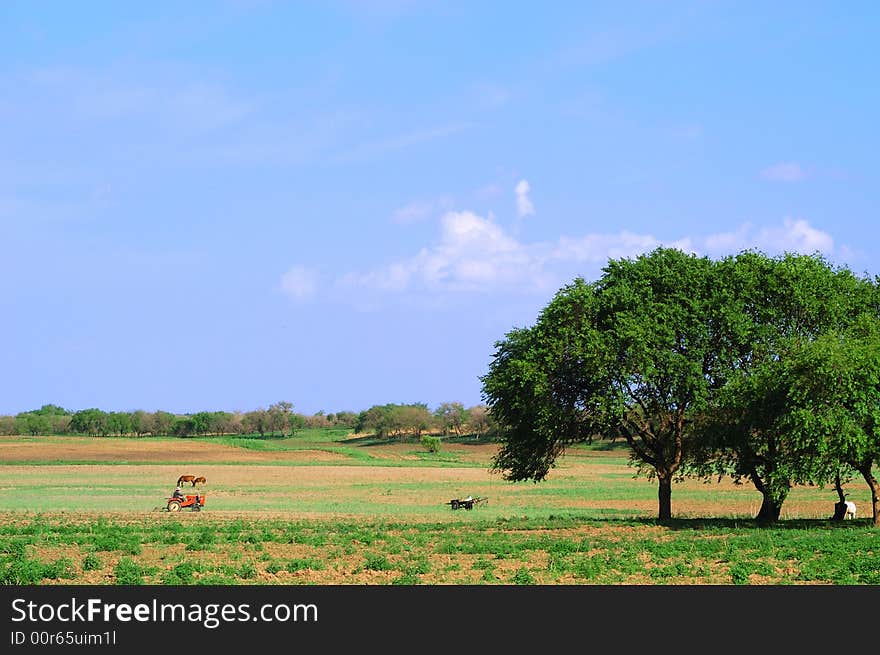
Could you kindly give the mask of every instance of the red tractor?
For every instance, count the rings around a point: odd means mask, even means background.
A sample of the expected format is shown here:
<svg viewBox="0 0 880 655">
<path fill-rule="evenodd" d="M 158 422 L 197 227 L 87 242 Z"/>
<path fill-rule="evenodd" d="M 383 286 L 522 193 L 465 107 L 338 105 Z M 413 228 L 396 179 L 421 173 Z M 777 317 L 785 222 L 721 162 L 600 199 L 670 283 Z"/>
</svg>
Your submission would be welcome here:
<svg viewBox="0 0 880 655">
<path fill-rule="evenodd" d="M 173 496 L 167 499 L 166 511 L 173 512 L 177 512 L 184 508 L 190 507 L 192 511 L 200 511 L 202 507 L 206 504 L 206 496 L 203 494 L 192 494 L 194 495 Z"/>
</svg>

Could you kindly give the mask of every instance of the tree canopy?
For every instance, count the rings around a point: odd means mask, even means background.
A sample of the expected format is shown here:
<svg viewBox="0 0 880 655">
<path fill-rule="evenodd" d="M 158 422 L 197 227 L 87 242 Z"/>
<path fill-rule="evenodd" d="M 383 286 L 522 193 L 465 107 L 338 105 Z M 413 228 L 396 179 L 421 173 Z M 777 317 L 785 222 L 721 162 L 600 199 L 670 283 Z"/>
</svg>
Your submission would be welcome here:
<svg viewBox="0 0 880 655">
<path fill-rule="evenodd" d="M 845 342 L 857 337 L 876 344 L 879 319 L 876 282 L 830 265 L 822 256 L 786 254 L 775 258 L 751 250 L 716 261 L 667 247 L 637 257 L 610 260 L 595 283 L 578 278 L 555 294 L 531 328 L 516 328 L 495 344 L 495 355 L 482 381 L 484 398 L 498 425 L 503 443 L 492 465 L 510 480 L 543 480 L 569 444 L 599 438 L 624 438 L 638 471 L 658 480 L 659 519 L 671 518 L 671 482 L 686 475 L 732 475 L 737 481 L 750 480 L 763 497 L 759 518 L 775 520 L 793 482 L 825 484 L 840 467 L 845 450 L 825 425 L 794 420 L 821 402 L 821 389 L 797 385 L 807 351 L 824 362 L 820 344 L 832 333 Z M 825 404 L 851 406 L 865 393 L 852 383 Z M 877 436 L 862 429 L 865 440 L 876 445 Z M 865 378 L 861 384 L 878 386 Z"/>
</svg>

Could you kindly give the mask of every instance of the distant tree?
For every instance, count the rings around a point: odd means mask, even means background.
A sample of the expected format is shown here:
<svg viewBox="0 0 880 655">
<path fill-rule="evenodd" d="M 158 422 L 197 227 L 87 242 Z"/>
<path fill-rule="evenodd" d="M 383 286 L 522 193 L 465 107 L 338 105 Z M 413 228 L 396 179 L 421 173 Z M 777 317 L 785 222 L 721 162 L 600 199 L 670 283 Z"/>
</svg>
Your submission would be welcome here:
<svg viewBox="0 0 880 655">
<path fill-rule="evenodd" d="M 34 410 L 28 413 L 30 413 L 42 416 L 67 416 L 71 415 L 71 412 L 57 405 L 51 404 L 47 404 L 42 406 L 39 410 Z"/>
<path fill-rule="evenodd" d="M 235 411 L 229 415 L 229 425 L 228 432 L 231 434 L 242 434 L 245 432 L 244 423 L 244 417 L 241 412 Z"/>
<path fill-rule="evenodd" d="M 235 434 L 237 430 L 233 422 L 233 415 L 224 411 L 216 411 L 208 413 L 207 428 L 207 433 L 219 435 L 226 434 Z"/>
<path fill-rule="evenodd" d="M 58 435 L 65 435 L 70 433 L 70 424 L 72 419 L 72 415 L 68 414 L 66 415 L 54 415 L 48 417 L 51 424 L 50 433 Z"/>
<path fill-rule="evenodd" d="M 399 416 L 399 422 L 401 426 L 401 435 L 405 433 L 411 433 L 416 439 L 420 439 L 423 433 L 430 425 L 432 417 L 426 405 L 420 404 L 402 406 L 394 410 Z"/>
<path fill-rule="evenodd" d="M 368 424 L 369 416 L 369 410 L 362 410 L 357 414 L 355 422 L 353 429 L 355 433 L 362 433 L 366 432 L 369 428 Z"/>
<path fill-rule="evenodd" d="M 70 426 L 73 431 L 86 434 L 89 436 L 106 436 L 108 429 L 107 413 L 97 408 L 91 408 L 78 411 L 74 414 L 71 420 Z"/>
<path fill-rule="evenodd" d="M 143 410 L 137 410 L 129 413 L 129 422 L 131 426 L 131 429 L 135 436 L 140 437 L 150 432 L 150 427 L 149 422 L 147 419 L 147 413 Z"/>
<path fill-rule="evenodd" d="M 492 424 L 490 415 L 488 409 L 485 405 L 480 404 L 472 407 L 467 410 L 467 417 L 466 430 L 471 433 L 482 435 L 488 432 Z"/>
<path fill-rule="evenodd" d="M 176 418 L 174 414 L 160 410 L 158 410 L 152 415 L 153 429 L 152 433 L 155 435 L 172 435 Z"/>
<path fill-rule="evenodd" d="M 356 427 L 358 420 L 358 415 L 350 411 L 340 411 L 335 413 L 333 423 L 338 426 L 350 428 L 354 429 Z"/>
<path fill-rule="evenodd" d="M 375 405 L 364 411 L 361 422 L 361 431 L 371 431 L 379 438 L 385 438 L 393 429 L 393 422 L 390 416 L 392 409 L 391 405 Z"/>
<path fill-rule="evenodd" d="M 312 415 L 304 416 L 306 427 L 313 429 L 321 429 L 330 427 L 331 423 L 323 412 L 319 412 Z"/>
<path fill-rule="evenodd" d="M 193 433 L 197 435 L 205 435 L 210 431 L 212 426 L 213 416 L 210 412 L 203 411 L 191 415 L 191 418 L 193 426 Z"/>
<path fill-rule="evenodd" d="M 467 413 L 462 403 L 458 402 L 444 402 L 438 406 L 434 413 L 434 415 L 443 434 L 446 435 L 450 433 L 460 436 L 464 425 L 467 419 Z"/>
<path fill-rule="evenodd" d="M 269 412 L 265 409 L 257 409 L 244 414 L 243 423 L 248 433 L 258 433 L 262 438 L 270 429 L 270 419 Z"/>
<path fill-rule="evenodd" d="M 272 410 L 277 414 L 277 418 L 273 418 L 273 423 L 277 424 L 277 428 L 281 431 L 282 436 L 286 435 L 290 429 L 290 422 L 294 406 L 291 402 L 285 401 L 279 401 L 269 409 Z"/>
<path fill-rule="evenodd" d="M 130 420 L 130 414 L 126 412 L 112 412 L 107 415 L 105 423 L 105 436 L 109 434 L 122 436 L 126 436 L 132 432 L 132 428 Z"/>
<path fill-rule="evenodd" d="M 43 435 L 48 435 L 51 431 L 51 423 L 48 415 L 40 414 L 28 413 L 20 416 L 21 420 L 21 427 L 24 433 L 32 436 Z"/>
<path fill-rule="evenodd" d="M 175 418 L 172 428 L 172 432 L 174 436 L 183 437 L 190 437 L 196 434 L 197 426 L 196 422 L 192 416 L 188 416 L 180 416 Z"/>
<path fill-rule="evenodd" d="M 304 415 L 297 413 L 293 413 L 289 418 L 289 424 L 290 436 L 295 436 L 296 432 L 301 430 L 306 427 L 306 418 Z"/>
<path fill-rule="evenodd" d="M 12 416 L 0 416 L 0 435 L 9 436 L 21 434 L 17 426 L 17 419 Z"/>
</svg>

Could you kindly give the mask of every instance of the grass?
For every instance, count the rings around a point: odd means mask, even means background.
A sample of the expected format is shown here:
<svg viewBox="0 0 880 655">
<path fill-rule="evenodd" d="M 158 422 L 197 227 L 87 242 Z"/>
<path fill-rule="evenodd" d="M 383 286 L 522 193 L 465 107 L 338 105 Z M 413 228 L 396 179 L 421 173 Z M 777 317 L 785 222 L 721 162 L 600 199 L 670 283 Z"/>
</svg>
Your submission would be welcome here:
<svg viewBox="0 0 880 655">
<path fill-rule="evenodd" d="M 841 526 L 819 521 L 803 521 L 771 527 L 709 520 L 681 525 L 638 520 L 598 521 L 588 518 L 503 520 L 448 524 L 360 521 L 294 521 L 255 519 L 214 522 L 191 533 L 180 534 L 150 520 L 87 522 L 32 516 L 25 525 L 7 519 L 0 527 L 0 581 L 6 584 L 81 583 L 95 575 L 105 584 L 202 584 L 219 578 L 230 584 L 323 584 L 684 584 L 823 584 L 874 585 L 880 583 L 875 530 L 857 522 Z M 79 548 L 79 556 L 59 557 L 47 555 L 58 547 Z M 93 544 L 109 533 L 116 534 L 115 544 L 105 543 L 99 557 Z M 174 555 L 162 559 L 151 545 L 158 543 Z"/>
<path fill-rule="evenodd" d="M 876 532 L 865 518 L 838 524 L 827 521 L 836 498 L 831 490 L 796 486 L 783 507 L 783 520 L 767 527 L 752 520 L 760 497 L 752 487 L 686 482 L 673 486 L 673 521 L 656 522 L 656 484 L 633 476 L 625 449 L 602 443 L 572 447 L 548 479 L 540 483 L 512 483 L 488 474 L 489 456 L 485 441 L 449 437 L 439 453 L 428 453 L 417 444 L 353 437 L 340 431 L 304 431 L 292 438 L 206 437 L 193 442 L 233 447 L 231 460 L 209 462 L 208 503 L 204 512 L 172 514 L 158 511 L 180 472 L 202 473 L 197 461 L 72 464 L 73 458 L 30 465 L 18 461 L 0 466 L 0 584 L 144 584 L 167 585 L 238 584 L 540 585 L 619 584 L 785 584 L 880 585 Z M 446 501 L 467 495 L 487 496 L 490 501 L 471 510 L 452 511 Z M 293 451 L 331 452 L 342 457 L 340 461 L 284 460 Z M 36 437 L 25 443 L 54 441 L 93 446 L 95 441 Z M 235 452 L 266 454 L 257 462 L 235 463 Z M 866 490 L 852 482 L 847 490 L 863 508 Z M 146 438 L 136 442 L 161 446 L 175 438 Z"/>
</svg>

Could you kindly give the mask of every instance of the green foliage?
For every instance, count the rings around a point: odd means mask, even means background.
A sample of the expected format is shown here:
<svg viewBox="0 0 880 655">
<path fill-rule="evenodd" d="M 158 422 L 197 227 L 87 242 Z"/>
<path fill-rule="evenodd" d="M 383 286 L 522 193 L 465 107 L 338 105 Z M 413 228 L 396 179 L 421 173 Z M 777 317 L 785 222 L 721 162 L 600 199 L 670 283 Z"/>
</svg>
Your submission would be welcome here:
<svg viewBox="0 0 880 655">
<path fill-rule="evenodd" d="M 198 562 L 190 560 L 184 560 L 161 574 L 162 584 L 169 585 L 192 585 L 195 581 L 195 574 L 202 571 L 202 567 Z"/>
<path fill-rule="evenodd" d="M 520 567 L 511 578 L 512 583 L 520 585 L 531 585 L 535 584 L 535 579 L 526 567 Z"/>
<path fill-rule="evenodd" d="M 122 557 L 114 568 L 115 581 L 117 585 L 141 585 L 145 584 L 145 577 L 150 571 L 141 565 L 136 561 L 129 557 Z"/>
<path fill-rule="evenodd" d="M 394 567 L 384 554 L 376 553 L 365 553 L 363 567 L 366 570 L 381 571 L 392 570 Z"/>
<path fill-rule="evenodd" d="M 685 459 L 688 415 L 707 406 L 711 383 L 714 342 L 711 334 L 712 262 L 671 249 L 658 248 L 650 254 L 631 259 L 610 260 L 599 280 L 591 285 L 579 278 L 559 292 L 541 314 L 534 328 L 513 330 L 497 346 L 489 371 L 482 379 L 484 397 L 504 439 L 493 466 L 511 480 L 543 480 L 568 444 L 591 440 L 596 435 L 624 437 L 630 445 L 634 463 L 661 481 L 661 519 L 669 516 L 668 496 L 671 482 Z"/>
<path fill-rule="evenodd" d="M 266 572 L 273 575 L 281 571 L 285 570 L 285 565 L 279 561 L 275 560 L 270 560 L 266 566 L 265 569 Z"/>
<path fill-rule="evenodd" d="M 141 543 L 131 536 L 116 530 L 110 530 L 107 532 L 102 532 L 94 535 L 91 540 L 94 550 L 99 551 L 120 551 L 126 554 L 133 555 L 141 554 L 142 548 Z"/>
<path fill-rule="evenodd" d="M 103 568 L 103 564 L 100 558 L 96 555 L 92 553 L 88 553 L 82 560 L 82 567 L 83 571 L 99 570 Z"/>
<path fill-rule="evenodd" d="M 468 412 L 464 407 L 462 403 L 456 402 L 447 402 L 439 405 L 435 410 L 433 415 L 437 423 L 444 435 L 451 433 L 460 436 L 463 428 L 467 422 L 469 417 Z"/>
<path fill-rule="evenodd" d="M 253 562 L 245 562 L 236 572 L 237 576 L 243 579 L 249 580 L 253 579 L 257 577 L 257 570 Z"/>
<path fill-rule="evenodd" d="M 317 571 L 324 570 L 326 567 L 323 561 L 316 558 L 298 558 L 289 560 L 285 566 L 285 568 L 288 572 L 293 573 L 303 570 L 313 570 Z"/>
<path fill-rule="evenodd" d="M 193 534 L 187 542 L 186 547 L 187 550 L 194 551 L 208 550 L 216 541 L 217 537 L 213 529 L 209 527 L 204 527 Z"/>
<path fill-rule="evenodd" d="M 456 570 L 455 580 L 491 584 L 534 584 L 561 578 L 567 584 L 644 584 L 647 578 L 653 584 L 707 583 L 714 584 L 786 584 L 790 583 L 879 584 L 875 531 L 861 522 L 830 524 L 825 520 L 787 521 L 762 528 L 753 520 L 712 519 L 673 522 L 657 532 L 657 522 L 642 520 L 595 521 L 573 516 L 563 517 L 432 523 L 397 523 L 336 520 L 298 522 L 295 526 L 303 533 L 313 530 L 329 535 L 328 543 L 347 544 L 361 564 L 342 563 L 335 547 L 296 545 L 295 552 L 306 552 L 301 558 L 281 560 L 273 548 L 272 555 L 252 560 L 229 535 L 244 533 L 280 540 L 290 522 L 257 518 L 235 521 L 237 530 L 227 531 L 228 523 L 217 524 L 216 566 L 198 557 L 174 560 L 160 570 L 146 566 L 144 556 L 123 556 L 113 571 L 117 584 L 204 584 L 283 583 L 288 577 L 262 580 L 257 577 L 261 568 L 270 573 L 311 571 L 303 580 L 316 581 L 346 572 L 385 571 L 393 584 L 426 584 L 425 574 L 433 573 L 431 583 Z M 44 563 L 36 555 L 43 544 L 58 546 L 87 543 L 83 536 L 95 529 L 95 523 L 63 525 L 53 520 L 37 518 L 24 525 L 0 529 L 0 584 L 41 584 L 48 580 L 77 580 L 73 561 L 63 558 Z M 126 541 L 149 542 L 165 533 L 152 519 L 102 523 L 99 530 L 114 529 Z M 99 559 L 90 553 L 83 560 L 82 571 L 101 569 Z M 370 545 L 352 539 L 352 535 L 373 536 Z M 37 535 L 40 546 L 28 545 L 24 540 Z M 390 547 L 402 546 L 401 557 L 393 557 Z M 396 533 L 393 541 L 379 537 L 390 532 Z M 572 538 L 572 529 L 590 536 Z M 539 571 L 532 566 L 535 561 L 546 561 Z M 445 541 L 436 542 L 441 529 Z M 518 562 L 512 570 L 503 565 Z"/>
<path fill-rule="evenodd" d="M 422 403 L 404 404 L 396 404 L 390 403 L 383 405 L 375 405 L 359 415 L 355 430 L 360 431 L 371 431 L 379 438 L 397 437 L 403 438 L 412 433 L 417 439 L 431 424 L 431 414 L 426 404 Z"/>
<path fill-rule="evenodd" d="M 421 438 L 421 444 L 426 448 L 429 453 L 438 453 L 441 448 L 441 438 L 427 435 L 423 435 Z"/>
<path fill-rule="evenodd" d="M 420 580 L 418 574 L 412 571 L 406 570 L 399 576 L 392 581 L 392 585 L 411 586 L 418 584 Z"/>
<path fill-rule="evenodd" d="M 74 414 L 71 420 L 70 426 L 73 431 L 86 434 L 89 436 L 106 436 L 109 432 L 109 425 L 107 419 L 107 413 L 97 408 L 92 408 L 79 411 Z"/>
<path fill-rule="evenodd" d="M 12 559 L 4 564 L 0 565 L 0 584 L 9 585 L 35 585 L 40 583 L 46 577 L 46 565 L 37 560 L 26 557 L 17 557 Z"/>
<path fill-rule="evenodd" d="M 718 339 L 727 345 L 718 352 L 719 382 L 712 408 L 697 418 L 694 470 L 705 477 L 729 473 L 737 480 L 751 480 L 765 498 L 758 518 L 775 520 L 793 482 L 823 484 L 839 473 L 842 462 L 839 449 L 832 445 L 842 437 L 827 412 L 821 415 L 815 411 L 829 400 L 820 380 L 822 369 L 836 368 L 833 353 L 821 344 L 830 341 L 845 349 L 854 339 L 879 332 L 875 285 L 869 280 L 859 278 L 845 268 L 835 268 L 819 256 L 789 255 L 772 258 L 751 251 L 720 261 L 716 276 L 716 310 Z M 806 363 L 805 357 L 812 361 L 809 375 L 797 374 Z M 838 393 L 836 400 L 846 401 Z"/>
<path fill-rule="evenodd" d="M 880 388 L 874 368 L 862 366 L 860 375 L 833 378 L 844 364 L 829 348 L 864 348 L 856 342 L 880 343 L 880 292 L 875 281 L 859 278 L 846 268 L 835 268 L 821 257 L 789 254 L 774 258 L 750 251 L 715 262 L 665 247 L 632 259 L 610 260 L 597 282 L 589 283 L 579 278 L 558 292 L 530 328 L 512 330 L 498 343 L 488 373 L 481 378 L 484 394 L 502 442 L 492 466 L 510 480 L 543 480 L 567 447 L 599 437 L 625 439 L 638 470 L 659 481 L 660 519 L 671 518 L 671 481 L 687 475 L 710 477 L 730 474 L 738 481 L 750 480 L 765 498 L 758 517 L 776 520 L 793 483 L 825 484 L 847 466 L 867 473 L 877 462 L 878 437 L 873 434 L 870 412 L 880 404 L 864 392 Z M 864 352 L 849 359 L 854 369 L 869 356 Z M 880 493 L 880 484 L 867 478 L 875 493 Z"/>
</svg>

